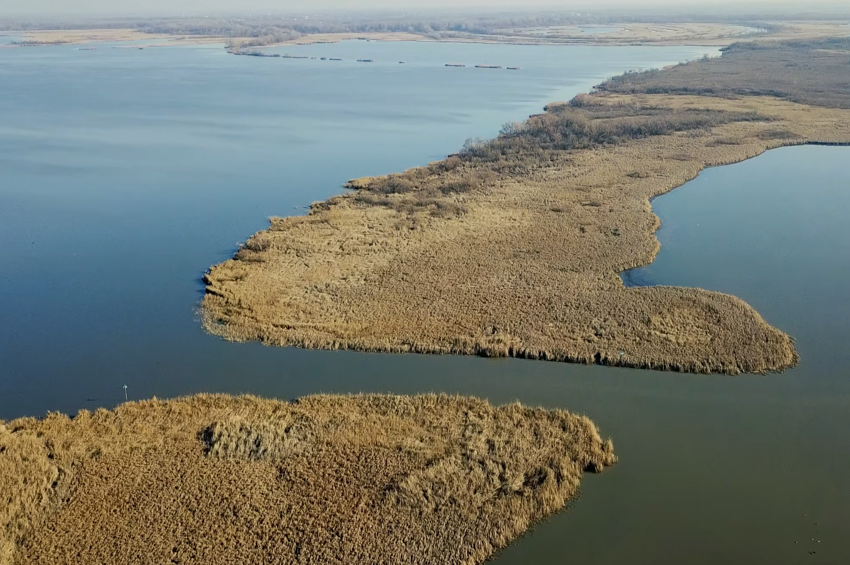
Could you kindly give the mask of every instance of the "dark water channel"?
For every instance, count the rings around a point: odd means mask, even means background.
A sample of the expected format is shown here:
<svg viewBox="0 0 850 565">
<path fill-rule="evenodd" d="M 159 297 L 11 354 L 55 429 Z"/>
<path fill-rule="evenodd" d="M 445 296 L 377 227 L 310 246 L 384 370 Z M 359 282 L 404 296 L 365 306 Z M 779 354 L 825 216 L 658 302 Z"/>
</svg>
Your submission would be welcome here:
<svg viewBox="0 0 850 565">
<path fill-rule="evenodd" d="M 624 69 L 663 65 L 703 55 L 704 49 L 537 47 L 356 42 L 287 49 L 287 53 L 346 58 L 339 62 L 226 56 L 221 48 L 102 49 L 82 52 L 66 46 L 0 51 L 0 419 L 117 404 L 127 383 L 132 398 L 167 397 L 203 391 L 257 394 L 287 398 L 318 392 L 446 392 L 477 395 L 501 403 L 515 400 L 589 414 L 614 441 L 622 463 L 603 475 L 587 477 L 575 507 L 543 524 L 499 556 L 496 563 L 844 563 L 850 552 L 850 392 L 848 338 L 850 334 L 850 240 L 845 223 L 850 209 L 848 149 L 811 147 L 778 150 L 744 164 L 706 171 L 697 180 L 653 203 L 664 224 L 658 235 L 663 247 L 655 264 L 627 275 L 629 283 L 688 285 L 733 293 L 750 302 L 772 323 L 796 336 L 803 360 L 799 368 L 779 376 L 712 377 L 478 358 L 376 355 L 264 348 L 255 344 L 228 344 L 201 332 L 193 310 L 203 293 L 200 277 L 209 265 L 224 260 L 271 215 L 301 214 L 308 203 L 335 194 L 347 178 L 395 171 L 442 157 L 472 136 L 494 136 L 500 124 L 539 111 L 545 102 L 567 98 Z M 522 66 L 518 73 L 444 68 L 445 62 Z"/>
</svg>

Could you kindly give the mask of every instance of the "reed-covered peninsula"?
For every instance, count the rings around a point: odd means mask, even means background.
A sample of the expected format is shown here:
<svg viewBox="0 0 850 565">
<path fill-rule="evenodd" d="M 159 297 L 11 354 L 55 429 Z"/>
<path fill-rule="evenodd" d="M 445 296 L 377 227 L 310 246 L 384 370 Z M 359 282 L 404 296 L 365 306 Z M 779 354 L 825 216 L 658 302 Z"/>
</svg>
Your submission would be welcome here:
<svg viewBox="0 0 850 565">
<path fill-rule="evenodd" d="M 626 75 L 568 103 L 553 104 L 526 122 L 506 125 L 498 139 L 470 142 L 455 156 L 403 173 L 349 182 L 354 191 L 313 205 L 307 217 L 272 218 L 270 228 L 251 237 L 233 259 L 212 268 L 206 276 L 207 293 L 202 310 L 208 331 L 235 341 L 258 340 L 268 345 L 373 351 L 467 354 L 516 357 L 708 373 L 773 372 L 797 364 L 792 338 L 765 322 L 751 307 L 735 297 L 694 288 L 625 288 L 618 273 L 651 262 L 660 247 L 653 234 L 660 227 L 649 200 L 686 183 L 706 167 L 735 163 L 776 147 L 798 144 L 850 142 L 850 115 L 840 77 L 828 77 L 850 61 L 847 39 L 802 43 L 770 43 L 730 47 L 722 58 L 695 62 L 669 70 Z M 690 85 L 702 72 L 725 77 L 722 88 L 693 90 L 663 86 L 679 77 Z"/>
<path fill-rule="evenodd" d="M 576 494 L 584 470 L 599 472 L 616 461 L 611 442 L 603 440 L 591 420 L 568 413 L 510 405 L 496 408 L 478 399 L 444 396 L 312 396 L 292 402 L 207 395 L 177 400 L 128 403 L 112 411 L 82 412 L 72 419 L 59 414 L 0 423 L 0 563 L 65 565 L 154 563 L 409 564 L 481 564 L 539 520 L 559 510 Z"/>
</svg>

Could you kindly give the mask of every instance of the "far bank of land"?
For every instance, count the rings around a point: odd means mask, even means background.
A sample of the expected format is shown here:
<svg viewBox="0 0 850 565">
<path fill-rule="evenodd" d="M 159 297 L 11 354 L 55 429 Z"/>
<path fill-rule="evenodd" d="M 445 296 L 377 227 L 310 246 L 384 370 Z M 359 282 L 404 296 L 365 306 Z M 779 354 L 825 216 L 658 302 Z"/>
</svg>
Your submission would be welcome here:
<svg viewBox="0 0 850 565">
<path fill-rule="evenodd" d="M 409 31 L 388 31 L 293 33 L 271 32 L 267 35 L 251 36 L 241 35 L 238 26 L 220 30 L 204 29 L 169 30 L 177 26 L 163 26 L 147 28 L 63 29 L 26 30 L 19 32 L 25 45 L 76 44 L 87 43 L 149 40 L 155 45 L 205 43 L 226 43 L 232 47 L 266 47 L 337 42 L 351 40 L 376 41 L 427 41 L 545 45 L 560 44 L 607 45 L 670 45 L 725 46 L 737 41 L 767 39 L 779 41 L 794 40 L 808 40 L 849 34 L 844 21 L 769 21 L 758 24 L 719 22 L 637 22 L 605 23 L 603 33 L 594 32 L 602 26 L 586 25 L 551 25 L 496 28 L 487 32 L 459 31 L 426 34 Z"/>
</svg>

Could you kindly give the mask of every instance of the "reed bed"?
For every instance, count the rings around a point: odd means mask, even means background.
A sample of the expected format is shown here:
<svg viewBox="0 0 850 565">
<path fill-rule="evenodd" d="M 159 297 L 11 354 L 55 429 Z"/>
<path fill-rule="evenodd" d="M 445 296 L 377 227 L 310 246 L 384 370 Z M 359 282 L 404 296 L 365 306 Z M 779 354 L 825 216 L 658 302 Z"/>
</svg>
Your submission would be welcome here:
<svg viewBox="0 0 850 565">
<path fill-rule="evenodd" d="M 831 107 L 832 96 L 810 99 L 811 104 L 792 103 L 787 96 L 730 96 L 610 92 L 606 90 L 548 107 L 545 113 L 518 124 L 506 124 L 498 139 L 469 141 L 457 156 L 387 177 L 356 179 L 347 185 L 354 191 L 314 205 L 307 217 L 271 218 L 271 228 L 252 237 L 234 259 L 210 268 L 202 311 L 206 330 L 233 341 L 257 340 L 267 345 L 372 351 L 503 356 L 693 372 L 731 374 L 780 371 L 799 362 L 791 337 L 765 322 L 749 305 L 734 297 L 698 289 L 668 288 L 624 288 L 618 273 L 650 263 L 660 247 L 653 234 L 659 225 L 649 200 L 686 183 L 706 167 L 734 163 L 784 145 L 850 142 L 850 111 Z M 768 48 L 736 49 L 719 60 L 696 65 L 741 68 L 741 57 L 765 58 Z M 822 72 L 834 71 L 833 59 L 811 56 L 805 68 L 825 61 Z M 790 57 L 793 49 L 778 43 L 772 58 Z M 782 81 L 795 81 L 793 66 Z M 657 72 L 662 78 L 682 71 Z"/>
<path fill-rule="evenodd" d="M 599 472 L 616 462 L 610 440 L 603 441 L 591 420 L 562 411 L 530 408 L 515 404 L 496 408 L 479 399 L 439 395 L 417 396 L 312 396 L 292 402 L 205 395 L 165 402 L 156 400 L 126 404 L 112 411 L 82 412 L 72 419 L 54 413 L 44 420 L 24 419 L 0 425 L 0 564 L 90 564 L 173 563 L 210 565 L 227 563 L 480 564 L 540 520 L 563 508 L 577 493 L 583 471 Z"/>
<path fill-rule="evenodd" d="M 729 97 L 760 95 L 773 96 L 804 104 L 850 109 L 850 37 L 805 39 L 777 44 L 766 42 L 737 43 L 725 48 L 723 57 L 696 61 L 663 71 L 656 70 L 622 75 L 604 83 L 599 88 L 607 92 L 628 93 L 683 94 Z"/>
</svg>

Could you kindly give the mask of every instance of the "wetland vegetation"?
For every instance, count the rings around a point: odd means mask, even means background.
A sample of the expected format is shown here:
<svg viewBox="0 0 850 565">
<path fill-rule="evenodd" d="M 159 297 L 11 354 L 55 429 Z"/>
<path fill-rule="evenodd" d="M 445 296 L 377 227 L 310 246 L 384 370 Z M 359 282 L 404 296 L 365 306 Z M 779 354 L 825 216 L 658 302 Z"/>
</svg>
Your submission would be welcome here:
<svg viewBox="0 0 850 565">
<path fill-rule="evenodd" d="M 152 562 L 192 563 L 323 563 L 386 564 L 481 563 L 540 520 L 563 508 L 577 493 L 583 472 L 599 472 L 616 462 L 611 441 L 602 439 L 591 420 L 559 410 L 532 409 L 515 404 L 496 408 L 478 399 L 444 396 L 313 396 L 290 402 L 206 395 L 165 402 L 154 400 L 123 405 L 112 411 L 82 412 L 72 419 L 54 413 L 44 420 L 22 419 L 0 425 L 0 564 L 86 564 Z"/>
<path fill-rule="evenodd" d="M 474 140 L 443 161 L 395 175 L 352 180 L 350 194 L 315 204 L 306 218 L 272 219 L 272 228 L 249 239 L 232 259 L 206 276 L 205 327 L 230 339 L 310 347 L 481 354 L 721 373 L 780 370 L 797 362 L 793 342 L 741 301 L 724 294 L 673 288 L 624 289 L 617 272 L 651 261 L 657 249 L 649 199 L 692 179 L 703 167 L 734 162 L 786 144 L 849 142 L 850 129 L 840 77 L 817 78 L 842 68 L 846 49 L 820 43 L 764 48 L 765 61 L 731 48 L 724 58 L 618 80 L 522 122 L 506 124 L 496 140 Z M 0 498 L 9 502 L 0 512 L 0 563 L 126 563 L 154 558 L 166 562 L 345 562 L 386 563 L 480 562 L 574 498 L 583 470 L 599 471 L 616 461 L 612 446 L 586 417 L 513 405 L 495 408 L 477 399 L 441 396 L 318 396 L 287 403 L 245 397 L 202 396 L 166 402 L 150 401 L 66 417 L 59 414 L 0 423 Z M 685 89 L 704 70 L 718 75 L 717 88 L 695 92 Z M 795 81 L 792 62 L 806 60 L 806 81 Z M 760 71 L 769 59 L 778 76 Z M 748 73 L 760 79 L 740 87 Z M 663 82 L 680 71 L 686 78 Z"/>
<path fill-rule="evenodd" d="M 728 67 L 729 85 L 740 84 L 737 96 L 695 95 L 687 90 L 661 93 L 628 85 L 682 75 L 682 67 L 609 81 L 592 94 L 578 96 L 567 104 L 549 104 L 545 113 L 518 124 L 507 124 L 496 140 L 468 142 L 463 150 L 443 161 L 386 177 L 357 179 L 347 185 L 356 191 L 314 205 L 307 217 L 272 218 L 271 228 L 252 237 L 232 260 L 212 268 L 206 276 L 205 325 L 209 331 L 234 341 L 257 340 L 269 345 L 396 352 L 476 354 L 708 373 L 774 372 L 794 366 L 798 360 L 792 338 L 766 323 L 757 312 L 735 297 L 701 290 L 664 287 L 626 289 L 617 274 L 652 261 L 659 247 L 653 235 L 659 224 L 648 201 L 693 179 L 704 167 L 734 163 L 787 144 L 850 142 L 850 112 L 843 110 L 840 79 L 809 80 L 815 75 L 830 74 L 849 57 L 833 41 L 733 47 L 721 59 L 695 62 L 685 67 L 720 74 Z M 787 66 L 783 74 L 759 71 L 767 58 Z M 781 89 L 790 82 L 799 84 L 795 102 Z"/>
<path fill-rule="evenodd" d="M 527 44 L 656 44 L 727 45 L 738 38 L 757 35 L 782 39 L 807 39 L 842 33 L 840 16 L 850 18 L 846 11 L 819 5 L 808 10 L 754 9 L 731 13 L 691 8 L 690 12 L 673 15 L 669 12 L 637 7 L 629 11 L 597 9 L 590 13 L 578 13 L 569 11 L 537 13 L 532 12 L 458 13 L 453 14 L 364 12 L 347 14 L 279 14 L 201 17 L 197 16 L 142 18 L 137 17 L 89 19 L 84 20 L 39 18 L 8 18 L 0 22 L 0 31 L 22 31 L 33 41 L 41 42 L 115 38 L 126 34 L 193 41 L 219 40 L 236 49 L 292 43 L 327 42 L 359 38 Z"/>
</svg>

